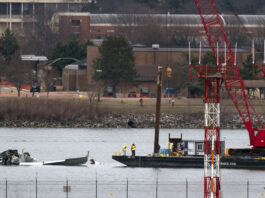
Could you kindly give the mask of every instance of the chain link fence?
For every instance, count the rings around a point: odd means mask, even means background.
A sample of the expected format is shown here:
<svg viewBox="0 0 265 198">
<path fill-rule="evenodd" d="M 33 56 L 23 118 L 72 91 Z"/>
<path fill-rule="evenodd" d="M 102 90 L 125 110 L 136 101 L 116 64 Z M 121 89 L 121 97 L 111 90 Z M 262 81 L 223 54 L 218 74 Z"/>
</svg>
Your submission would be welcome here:
<svg viewBox="0 0 265 198">
<path fill-rule="evenodd" d="M 3 198 L 75 198 L 108 198 L 112 197 L 119 198 L 170 198 L 174 197 L 179 198 L 203 198 L 203 182 L 190 181 L 186 180 L 181 182 L 177 181 L 160 181 L 159 179 L 154 181 L 140 180 L 112 180 L 97 180 L 99 179 L 91 180 L 67 180 L 69 179 L 55 181 L 47 180 L 47 181 L 36 178 L 35 180 L 20 181 L 8 180 L 8 179 L 0 181 L 0 197 Z M 221 187 L 221 198 L 254 198 L 265 197 L 265 182 L 244 181 L 246 182 L 222 182 Z"/>
</svg>

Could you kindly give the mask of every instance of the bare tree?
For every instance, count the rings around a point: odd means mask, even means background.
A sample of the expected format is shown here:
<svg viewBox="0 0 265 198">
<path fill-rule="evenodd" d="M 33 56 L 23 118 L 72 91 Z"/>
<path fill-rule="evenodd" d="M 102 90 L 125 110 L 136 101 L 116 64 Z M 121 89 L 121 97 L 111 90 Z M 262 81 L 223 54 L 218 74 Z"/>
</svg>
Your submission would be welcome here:
<svg viewBox="0 0 265 198">
<path fill-rule="evenodd" d="M 178 26 L 170 28 L 168 36 L 170 40 L 170 42 L 169 47 L 171 45 L 179 47 L 187 47 L 189 43 L 190 42 L 192 46 L 194 46 L 200 42 L 202 38 L 198 34 L 198 29 L 192 27 L 188 25 L 184 25 L 186 26 Z M 188 24 L 188 23 L 189 22 L 185 23 Z"/>
<path fill-rule="evenodd" d="M 93 84 L 89 84 L 87 87 L 87 93 L 88 99 L 90 104 L 92 104 L 96 103 L 96 99 L 98 94 L 98 92 L 100 88 L 98 84 L 94 81 Z"/>
<path fill-rule="evenodd" d="M 122 6 L 117 6 L 116 9 L 116 13 L 125 14 L 123 13 L 129 14 L 127 13 L 132 14 L 140 14 L 144 13 L 149 14 L 159 13 L 160 12 L 156 10 L 146 6 L 142 4 L 139 4 L 135 2 L 131 1 L 126 1 L 126 3 L 123 3 Z"/>
<path fill-rule="evenodd" d="M 10 62 L 6 67 L 5 74 L 6 79 L 16 87 L 18 94 L 19 98 L 20 97 L 20 93 L 23 85 L 29 84 L 30 83 L 31 75 L 31 67 L 27 64 L 16 58 L 12 58 Z"/>
<path fill-rule="evenodd" d="M 36 8 L 34 20 L 35 20 L 33 24 L 24 27 L 24 34 L 27 39 L 24 40 L 19 43 L 21 43 L 21 47 L 24 54 L 30 54 L 45 55 L 47 56 L 57 43 L 58 39 L 58 35 L 56 31 L 52 29 L 51 20 L 51 19 L 56 10 L 58 9 L 51 7 L 45 9 L 41 6 Z"/>
<path fill-rule="evenodd" d="M 248 34 L 248 30 L 245 28 L 244 28 L 242 24 L 237 24 L 233 25 L 229 25 L 227 28 L 226 26 L 226 33 L 228 37 L 230 44 L 232 48 L 236 45 L 234 44 L 237 43 L 239 47 L 248 46 L 251 42 L 251 35 Z"/>
<path fill-rule="evenodd" d="M 56 82 L 56 78 L 57 74 L 56 70 L 51 66 L 50 66 L 47 65 L 42 68 L 42 74 L 41 78 L 42 82 L 45 86 L 46 91 L 47 93 L 47 97 L 49 96 L 49 92 L 54 90 Z"/>
<path fill-rule="evenodd" d="M 163 24 L 162 18 L 153 16 L 151 15 L 142 15 L 128 14 L 126 15 L 120 15 L 120 20 L 119 18 L 120 25 L 117 29 L 120 34 L 126 38 L 127 38 L 127 40 L 133 44 L 144 44 L 148 46 L 150 46 L 155 43 L 166 46 L 167 42 L 167 31 Z"/>
</svg>

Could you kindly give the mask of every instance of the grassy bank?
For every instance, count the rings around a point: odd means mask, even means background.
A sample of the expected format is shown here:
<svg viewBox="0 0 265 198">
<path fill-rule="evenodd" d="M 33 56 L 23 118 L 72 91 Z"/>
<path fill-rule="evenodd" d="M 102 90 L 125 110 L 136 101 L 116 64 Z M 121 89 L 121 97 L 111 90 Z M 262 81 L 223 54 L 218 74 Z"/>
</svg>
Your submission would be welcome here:
<svg viewBox="0 0 265 198">
<path fill-rule="evenodd" d="M 121 113 L 155 113 L 156 103 L 156 98 L 143 98 L 143 106 L 140 105 L 139 98 L 115 98 L 117 99 L 109 98 L 103 98 L 100 103 L 99 108 L 110 112 Z M 204 106 L 203 99 L 186 99 L 188 98 L 175 99 L 174 107 L 171 105 L 168 98 L 163 98 L 161 102 L 161 112 L 164 113 L 204 113 Z M 221 113 L 237 113 L 236 109 L 234 105 L 230 99 L 225 99 L 221 101 Z M 255 108 L 258 113 L 265 113 L 265 100 L 254 100 L 252 102 Z"/>
<path fill-rule="evenodd" d="M 97 105 L 89 104 L 88 100 L 68 99 L 64 99 L 30 98 L 17 98 L 11 97 L 13 98 L 0 98 L 0 120 L 24 120 L 37 121 L 52 120 L 62 122 L 66 122 L 72 120 L 76 120 L 80 121 L 85 120 L 91 120 L 96 119 L 104 114 L 104 110 L 99 110 Z"/>
<path fill-rule="evenodd" d="M 139 98 L 101 98 L 100 103 L 90 104 L 87 99 L 79 99 L 69 98 L 65 99 L 51 98 L 16 98 L 12 97 L 10 98 L 0 98 L 0 120 L 27 120 L 38 121 L 45 120 L 64 121 L 75 120 L 79 121 L 86 120 L 94 120 L 108 113 L 127 114 L 155 113 L 156 102 L 156 98 L 144 98 L 142 107 L 140 104 Z M 176 114 L 204 113 L 204 105 L 202 99 L 176 99 L 173 107 L 169 102 L 169 99 L 163 97 L 161 104 L 161 113 Z M 221 107 L 221 113 L 236 113 L 236 110 L 231 100 L 222 100 Z M 265 100 L 255 100 L 253 103 L 258 113 L 264 114 L 265 110 Z"/>
</svg>

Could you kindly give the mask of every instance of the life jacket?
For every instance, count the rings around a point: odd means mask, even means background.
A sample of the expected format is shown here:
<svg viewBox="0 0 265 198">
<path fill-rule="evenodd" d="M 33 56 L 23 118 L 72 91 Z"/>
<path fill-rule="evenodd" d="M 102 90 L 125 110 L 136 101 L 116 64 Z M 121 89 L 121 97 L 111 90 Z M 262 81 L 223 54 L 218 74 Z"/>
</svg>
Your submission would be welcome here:
<svg viewBox="0 0 265 198">
<path fill-rule="evenodd" d="M 122 150 L 125 151 L 126 151 L 126 147 L 127 149 L 126 145 L 123 145 Z"/>
<path fill-rule="evenodd" d="M 134 145 L 133 146 L 132 144 L 131 149 L 133 152 L 136 148 L 136 146 Z"/>
</svg>

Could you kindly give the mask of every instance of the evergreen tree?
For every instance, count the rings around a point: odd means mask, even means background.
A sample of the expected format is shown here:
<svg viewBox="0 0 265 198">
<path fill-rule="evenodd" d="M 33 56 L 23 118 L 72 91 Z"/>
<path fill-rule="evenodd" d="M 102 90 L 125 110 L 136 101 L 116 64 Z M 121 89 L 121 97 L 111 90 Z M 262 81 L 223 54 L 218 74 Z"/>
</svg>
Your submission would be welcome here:
<svg viewBox="0 0 265 198">
<path fill-rule="evenodd" d="M 252 54 L 250 54 L 246 57 L 248 58 L 243 62 L 243 68 L 239 69 L 241 76 L 243 80 L 249 80 L 253 79 L 253 70 L 252 66 L 253 68 L 252 58 Z"/>
<path fill-rule="evenodd" d="M 133 54 L 132 47 L 128 43 L 126 39 L 121 37 L 110 36 L 112 37 L 107 37 L 107 39 L 103 41 L 102 45 L 100 46 L 99 51 L 102 56 L 94 61 L 94 70 L 101 70 L 100 74 L 96 72 L 95 73 L 94 79 L 102 80 L 106 86 L 112 86 L 113 90 L 113 95 L 115 98 L 116 91 L 116 87 L 119 83 L 124 82 L 128 82 L 133 83 L 136 76 L 136 71 L 134 68 L 134 61 L 135 59 Z"/>
<path fill-rule="evenodd" d="M 159 1 L 157 0 L 133 0 L 137 3 L 139 3 L 144 4 L 148 6 L 154 8 L 152 7 L 156 7 L 159 3 Z"/>
<path fill-rule="evenodd" d="M 0 52 L 3 57 L 5 63 L 9 63 L 14 55 L 16 55 L 19 49 L 19 45 L 17 41 L 17 40 L 12 32 L 8 29 L 7 28 L 0 38 Z"/>
<path fill-rule="evenodd" d="M 213 52 L 206 52 L 206 53 L 203 58 L 202 60 L 202 64 L 205 65 L 212 66 L 216 66 L 217 63 L 215 58 Z"/>
<path fill-rule="evenodd" d="M 55 63 L 53 65 L 60 75 L 62 72 L 62 70 L 66 65 L 72 63 L 70 62 L 74 62 L 74 59 L 81 60 L 86 58 L 86 49 L 87 45 L 92 45 L 94 44 L 90 41 L 85 42 L 87 43 L 82 44 L 78 43 L 80 42 L 74 38 L 73 39 L 69 41 L 65 44 L 58 42 L 56 46 L 52 51 L 50 56 L 47 58 L 50 60 L 54 60 L 60 58 L 70 58 L 67 60 L 62 60 Z"/>
<path fill-rule="evenodd" d="M 183 2 L 183 0 L 169 0 L 169 5 L 175 10 L 177 10 Z"/>
</svg>

